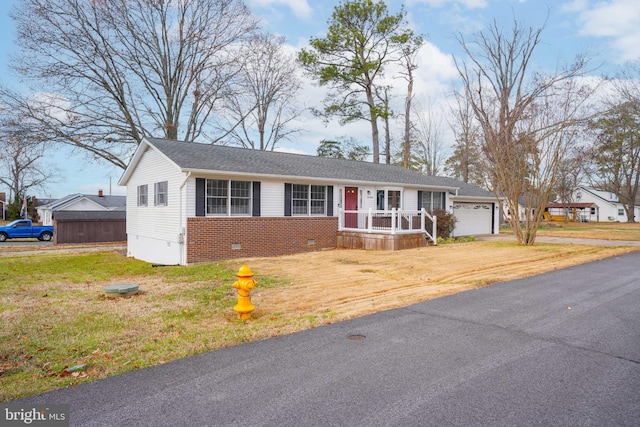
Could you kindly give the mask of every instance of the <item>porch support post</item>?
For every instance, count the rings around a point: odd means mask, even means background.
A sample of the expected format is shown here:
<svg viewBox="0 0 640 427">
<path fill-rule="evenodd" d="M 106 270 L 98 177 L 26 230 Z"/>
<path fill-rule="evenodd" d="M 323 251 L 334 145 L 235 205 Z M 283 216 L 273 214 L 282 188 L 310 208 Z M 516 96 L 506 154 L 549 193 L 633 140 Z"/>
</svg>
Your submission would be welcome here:
<svg viewBox="0 0 640 427">
<path fill-rule="evenodd" d="M 425 229 L 426 215 L 426 211 L 423 206 L 423 208 L 421 208 L 421 223 L 420 230 L 427 230 Z"/>
<path fill-rule="evenodd" d="M 368 210 L 367 219 L 368 217 L 367 226 L 367 232 L 370 233 L 373 231 L 373 223 L 372 219 L 373 217 L 372 212 L 372 208 L 369 208 Z"/>
<path fill-rule="evenodd" d="M 396 222 L 397 218 L 397 212 L 395 206 L 391 211 L 391 233 L 392 235 L 396 234 L 397 226 Z"/>
<path fill-rule="evenodd" d="M 339 208 L 338 213 L 338 231 L 342 231 L 344 227 L 344 212 L 342 208 Z"/>
<path fill-rule="evenodd" d="M 434 245 L 437 245 L 437 238 L 436 234 L 437 224 L 437 216 L 434 214 L 432 217 L 432 233 Z"/>
</svg>

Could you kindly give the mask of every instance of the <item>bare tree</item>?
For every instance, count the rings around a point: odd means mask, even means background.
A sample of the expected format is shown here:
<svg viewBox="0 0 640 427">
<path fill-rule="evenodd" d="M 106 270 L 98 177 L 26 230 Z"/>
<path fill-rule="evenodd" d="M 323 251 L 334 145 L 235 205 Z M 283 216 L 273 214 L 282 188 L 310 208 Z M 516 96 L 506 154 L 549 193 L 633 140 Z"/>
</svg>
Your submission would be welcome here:
<svg viewBox="0 0 640 427">
<path fill-rule="evenodd" d="M 577 57 L 575 62 L 551 75 L 544 75 L 530 71 L 531 62 L 534 52 L 541 42 L 540 38 L 543 28 L 527 28 L 515 20 L 509 31 L 503 31 L 495 21 L 488 29 L 479 33 L 470 41 L 458 34 L 458 40 L 466 55 L 465 59 L 455 58 L 456 64 L 463 83 L 464 91 L 483 133 L 482 157 L 487 163 L 484 170 L 491 174 L 497 195 L 503 196 L 510 214 L 509 221 L 517 240 L 524 245 L 532 245 L 547 202 L 556 180 L 558 168 L 572 142 L 570 129 L 575 125 L 582 107 L 590 92 L 579 86 L 576 78 L 585 72 L 586 61 L 585 57 Z M 524 221 L 520 222 L 520 200 L 524 203 Z"/>
<path fill-rule="evenodd" d="M 640 58 L 634 61 L 629 61 L 621 66 L 615 78 L 611 79 L 615 89 L 615 97 L 617 100 L 621 99 L 636 105 L 640 105 Z M 614 99 L 610 103 L 615 103 Z"/>
<path fill-rule="evenodd" d="M 128 0 L 93 1 L 79 0 L 23 0 L 13 14 L 17 29 L 16 42 L 21 49 L 14 61 L 14 68 L 30 80 L 33 89 L 52 95 L 41 97 L 38 104 L 5 90 L 4 99 L 25 116 L 38 121 L 40 126 L 55 136 L 55 140 L 86 150 L 93 156 L 125 168 L 131 151 L 145 135 L 161 135 L 167 138 L 191 141 L 200 139 L 215 140 L 211 135 L 211 119 L 227 95 L 230 84 L 239 70 L 236 45 L 257 28 L 257 21 L 242 0 L 168 0 L 162 1 Z"/>
<path fill-rule="evenodd" d="M 449 117 L 449 124 L 453 132 L 455 140 L 452 155 L 445 161 L 445 169 L 451 176 L 464 182 L 487 188 L 493 189 L 494 185 L 486 180 L 489 175 L 482 170 L 483 163 L 480 158 L 482 132 L 476 120 L 470 104 L 464 94 L 456 93 L 455 96 L 456 102 L 456 106 L 451 108 L 451 113 Z"/>
<path fill-rule="evenodd" d="M 402 51 L 401 61 L 403 68 L 401 74 L 407 82 L 407 94 L 405 100 L 404 123 L 404 129 L 402 149 L 402 163 L 404 168 L 409 168 L 411 152 L 411 125 L 412 103 L 414 96 L 413 92 L 414 76 L 414 72 L 418 67 L 416 60 L 417 54 L 424 41 L 421 37 L 415 37 L 413 41 L 405 46 Z"/>
<path fill-rule="evenodd" d="M 413 113 L 412 128 L 412 148 L 411 163 L 413 167 L 429 175 L 438 175 L 444 162 L 445 151 L 444 148 L 444 130 L 441 116 L 435 114 L 433 106 L 429 103 L 416 103 Z"/>
<path fill-rule="evenodd" d="M 389 92 L 392 87 L 386 86 L 382 87 L 375 87 L 374 90 L 377 98 L 380 100 L 382 112 L 380 115 L 383 121 L 384 127 L 384 148 L 385 164 L 391 164 L 391 140 L 390 119 L 394 112 L 390 108 L 390 103 Z"/>
<path fill-rule="evenodd" d="M 244 63 L 239 78 L 238 92 L 228 98 L 228 106 L 231 120 L 229 124 L 231 131 L 230 135 L 234 142 L 247 148 L 265 150 L 273 150 L 277 144 L 299 130 L 286 127 L 301 113 L 294 106 L 295 98 L 302 84 L 296 76 L 297 69 L 294 55 L 288 55 L 284 49 L 284 37 L 267 34 L 257 35 L 242 46 L 241 53 Z"/>
<path fill-rule="evenodd" d="M 55 182 L 57 170 L 45 164 L 46 157 L 45 142 L 37 131 L 31 129 L 21 120 L 9 114 L 5 110 L 0 118 L 0 182 L 10 188 L 9 200 L 21 202 L 29 190 L 43 188 L 49 183 Z"/>
</svg>

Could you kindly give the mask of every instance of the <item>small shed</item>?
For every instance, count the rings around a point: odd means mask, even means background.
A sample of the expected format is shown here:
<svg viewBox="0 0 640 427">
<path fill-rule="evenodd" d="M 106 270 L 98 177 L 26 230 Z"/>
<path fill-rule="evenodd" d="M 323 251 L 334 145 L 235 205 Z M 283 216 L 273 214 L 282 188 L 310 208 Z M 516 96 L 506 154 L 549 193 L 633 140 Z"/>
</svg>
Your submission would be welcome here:
<svg viewBox="0 0 640 427">
<path fill-rule="evenodd" d="M 126 211 L 56 211 L 53 216 L 54 232 L 54 244 L 71 243 L 92 243 L 123 242 L 127 240 L 126 231 Z"/>
</svg>

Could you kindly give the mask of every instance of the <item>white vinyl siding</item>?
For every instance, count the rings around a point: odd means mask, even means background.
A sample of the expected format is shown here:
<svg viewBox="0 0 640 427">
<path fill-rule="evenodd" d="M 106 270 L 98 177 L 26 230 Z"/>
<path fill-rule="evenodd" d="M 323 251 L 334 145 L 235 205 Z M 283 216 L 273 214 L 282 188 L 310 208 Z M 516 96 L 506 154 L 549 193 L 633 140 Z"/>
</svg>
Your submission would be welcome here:
<svg viewBox="0 0 640 427">
<path fill-rule="evenodd" d="M 283 181 L 261 181 L 261 216 L 266 217 L 280 217 L 284 216 L 284 188 Z"/>
<path fill-rule="evenodd" d="M 403 209 L 408 210 L 418 210 L 421 208 L 418 204 L 418 191 L 414 189 L 405 189 L 403 192 Z"/>
<path fill-rule="evenodd" d="M 155 150 L 147 150 L 142 156 L 139 163 L 127 183 L 127 235 L 132 236 L 138 236 L 162 241 L 165 246 L 178 245 L 179 235 L 182 231 L 180 208 L 182 204 L 180 200 L 180 185 L 184 182 L 185 176 L 176 166 Z M 166 181 L 166 199 L 167 205 L 161 208 L 137 207 L 137 186 L 148 185 L 149 190 L 155 188 L 153 184 Z M 156 196 L 148 193 L 148 200 Z"/>
</svg>

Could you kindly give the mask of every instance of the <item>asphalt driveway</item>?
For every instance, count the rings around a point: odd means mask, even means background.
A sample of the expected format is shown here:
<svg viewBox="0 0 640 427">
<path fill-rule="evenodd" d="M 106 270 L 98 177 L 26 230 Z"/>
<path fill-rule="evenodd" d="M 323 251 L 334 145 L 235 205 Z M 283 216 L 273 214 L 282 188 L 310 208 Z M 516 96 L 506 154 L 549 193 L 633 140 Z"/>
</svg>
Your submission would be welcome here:
<svg viewBox="0 0 640 427">
<path fill-rule="evenodd" d="M 640 413 L 640 253 L 634 253 L 462 293 L 294 334 L 221 350 L 71 388 L 12 402 L 22 405 L 69 403 L 71 425 L 92 426 L 515 426 L 543 425 L 564 426 L 637 426 Z"/>
</svg>

